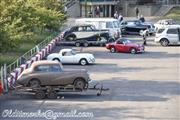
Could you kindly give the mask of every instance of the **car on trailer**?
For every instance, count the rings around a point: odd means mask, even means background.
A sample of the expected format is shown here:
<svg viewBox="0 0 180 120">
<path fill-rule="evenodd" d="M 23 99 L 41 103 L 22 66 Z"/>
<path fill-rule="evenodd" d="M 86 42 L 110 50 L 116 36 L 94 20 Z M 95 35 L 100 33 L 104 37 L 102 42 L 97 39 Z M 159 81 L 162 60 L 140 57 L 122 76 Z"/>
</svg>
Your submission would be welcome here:
<svg viewBox="0 0 180 120">
<path fill-rule="evenodd" d="M 87 71 L 88 70 L 82 69 L 63 69 L 63 67 L 60 62 L 54 61 L 43 60 L 39 61 L 33 62 L 29 69 L 24 70 L 20 76 L 18 78 L 16 82 L 21 85 L 30 87 L 47 86 L 59 86 L 74 85 L 75 87 L 76 88 L 83 89 L 87 88 L 90 80 L 91 80 Z"/>
<path fill-rule="evenodd" d="M 60 42 L 60 44 L 74 45 L 78 47 L 82 45 L 84 45 L 86 47 L 90 45 L 98 45 L 102 46 L 106 44 L 109 38 L 109 34 L 108 31 L 104 31 L 95 29 L 96 28 L 92 25 L 76 25 L 72 27 L 63 31 L 60 35 L 62 39 Z"/>
</svg>

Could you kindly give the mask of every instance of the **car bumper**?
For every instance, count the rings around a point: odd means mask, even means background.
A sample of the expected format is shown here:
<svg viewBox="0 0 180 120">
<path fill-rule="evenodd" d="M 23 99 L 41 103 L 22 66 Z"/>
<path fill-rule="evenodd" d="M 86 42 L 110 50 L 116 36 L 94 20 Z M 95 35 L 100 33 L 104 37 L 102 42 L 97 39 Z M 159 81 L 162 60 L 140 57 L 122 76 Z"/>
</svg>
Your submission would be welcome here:
<svg viewBox="0 0 180 120">
<path fill-rule="evenodd" d="M 145 48 L 143 47 L 142 47 L 136 51 L 139 53 L 141 53 L 145 52 Z"/>
<path fill-rule="evenodd" d="M 88 62 L 89 63 L 91 64 L 95 62 L 95 58 L 91 58 L 93 59 L 89 59 Z"/>
</svg>

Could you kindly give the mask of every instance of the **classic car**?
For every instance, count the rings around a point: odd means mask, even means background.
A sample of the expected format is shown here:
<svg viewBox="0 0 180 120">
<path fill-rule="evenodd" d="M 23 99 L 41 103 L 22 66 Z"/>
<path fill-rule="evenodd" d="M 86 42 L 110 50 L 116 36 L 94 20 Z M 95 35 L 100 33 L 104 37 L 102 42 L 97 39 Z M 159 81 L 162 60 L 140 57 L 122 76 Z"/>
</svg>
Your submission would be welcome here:
<svg viewBox="0 0 180 120">
<path fill-rule="evenodd" d="M 93 54 L 87 53 L 76 53 L 76 51 L 71 49 L 63 49 L 58 53 L 53 53 L 47 56 L 47 60 L 56 60 L 62 63 L 63 64 L 73 64 L 71 63 L 83 65 L 91 64 L 95 62 L 95 58 L 94 58 Z"/>
<path fill-rule="evenodd" d="M 120 23 L 121 32 L 123 35 L 128 34 L 136 35 L 140 35 L 141 32 L 147 29 L 148 29 L 149 33 L 147 33 L 151 35 L 155 33 L 155 28 L 153 24 L 154 23 L 146 22 L 143 23 L 139 20 L 132 20 L 130 21 L 124 21 Z"/>
<path fill-rule="evenodd" d="M 29 69 L 24 70 L 20 76 L 18 78 L 16 82 L 21 85 L 30 87 L 49 86 L 58 86 L 73 85 L 77 88 L 83 89 L 87 87 L 90 80 L 89 75 L 86 70 L 82 69 L 63 69 L 63 68 L 60 62 L 55 61 L 51 61 L 44 60 L 40 61 L 33 62 Z"/>
<path fill-rule="evenodd" d="M 173 25 L 177 23 L 172 19 L 163 19 L 161 20 L 160 20 L 154 24 L 156 32 L 159 28 L 165 27 L 169 25 Z"/>
<path fill-rule="evenodd" d="M 114 42 L 115 43 L 110 43 L 106 44 L 106 48 L 110 50 L 110 52 L 114 53 L 117 52 L 129 52 L 133 54 L 141 52 L 144 52 L 145 48 L 144 45 L 139 44 L 131 42 L 132 41 L 125 39 L 127 38 L 119 38 L 119 39 Z"/>
<path fill-rule="evenodd" d="M 96 28 L 92 25 L 78 25 L 74 26 L 70 28 L 65 30 L 66 31 L 61 32 L 61 35 L 60 35 L 62 39 L 60 43 L 61 44 L 70 44 L 74 45 L 78 47 L 81 45 L 84 45 L 86 47 L 89 45 L 98 45 L 103 46 L 108 41 L 109 37 L 109 32 L 104 30 L 105 31 L 94 29 Z"/>
</svg>

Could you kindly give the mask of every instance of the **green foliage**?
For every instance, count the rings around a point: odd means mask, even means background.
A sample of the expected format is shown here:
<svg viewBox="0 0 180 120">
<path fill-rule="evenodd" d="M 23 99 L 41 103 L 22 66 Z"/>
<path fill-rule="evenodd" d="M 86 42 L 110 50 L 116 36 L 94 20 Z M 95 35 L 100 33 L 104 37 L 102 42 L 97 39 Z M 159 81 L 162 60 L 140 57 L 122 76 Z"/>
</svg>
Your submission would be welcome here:
<svg viewBox="0 0 180 120">
<path fill-rule="evenodd" d="M 174 7 L 171 11 L 170 9 L 170 13 L 169 11 L 165 16 L 167 18 L 175 19 L 176 20 L 180 21 L 180 7 Z"/>
<path fill-rule="evenodd" d="M 8 51 L 19 46 L 22 40 L 34 40 L 32 36 L 38 36 L 36 35 L 40 33 L 42 34 L 44 30 L 45 31 L 49 30 L 50 31 L 58 31 L 59 29 L 66 19 L 65 15 L 63 13 L 63 4 L 57 0 L 1 0 L 0 3 L 0 53 Z M 37 43 L 36 39 L 34 42 Z"/>
</svg>

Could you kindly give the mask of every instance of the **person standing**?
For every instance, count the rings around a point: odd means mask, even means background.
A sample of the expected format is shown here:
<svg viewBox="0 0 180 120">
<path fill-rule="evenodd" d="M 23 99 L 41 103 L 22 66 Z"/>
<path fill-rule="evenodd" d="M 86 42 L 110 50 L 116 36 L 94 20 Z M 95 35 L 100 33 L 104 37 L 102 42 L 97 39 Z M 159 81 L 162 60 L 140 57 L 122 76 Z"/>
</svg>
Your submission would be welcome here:
<svg viewBox="0 0 180 120">
<path fill-rule="evenodd" d="M 114 14 L 114 18 L 117 19 L 118 19 L 118 15 L 117 10 Z"/>
<path fill-rule="evenodd" d="M 149 31 L 147 27 L 146 31 L 145 29 L 142 34 L 143 38 L 143 45 L 147 45 L 147 36 L 149 35 Z"/>
<path fill-rule="evenodd" d="M 119 24 L 123 21 L 123 17 L 120 13 L 118 18 Z"/>
<path fill-rule="evenodd" d="M 139 11 L 138 7 L 135 8 L 136 15 L 137 19 L 139 15 Z"/>
</svg>

